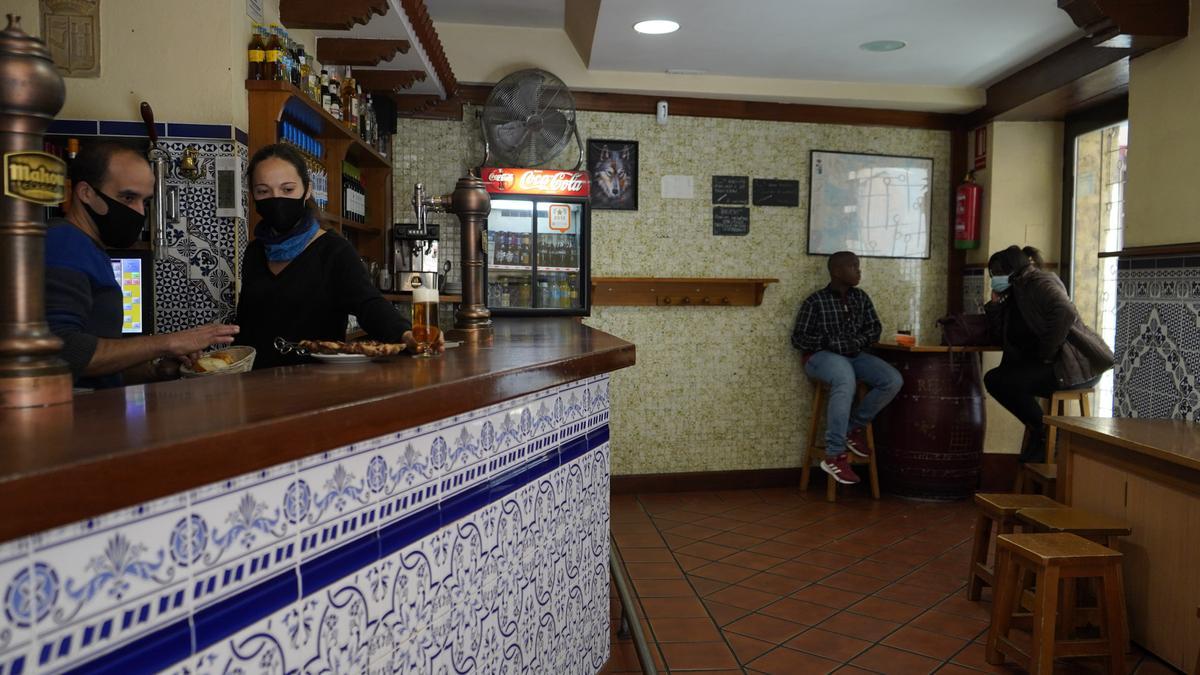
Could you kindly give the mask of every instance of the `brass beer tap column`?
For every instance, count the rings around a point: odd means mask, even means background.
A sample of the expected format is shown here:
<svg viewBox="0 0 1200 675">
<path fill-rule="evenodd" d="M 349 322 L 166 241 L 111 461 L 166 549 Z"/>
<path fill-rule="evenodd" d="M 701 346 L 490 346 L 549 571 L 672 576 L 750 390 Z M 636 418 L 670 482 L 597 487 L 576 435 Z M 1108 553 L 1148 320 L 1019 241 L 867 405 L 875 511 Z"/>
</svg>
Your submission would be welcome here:
<svg viewBox="0 0 1200 675">
<path fill-rule="evenodd" d="M 460 241 L 463 299 L 455 316 L 455 327 L 446 332 L 449 340 L 460 340 L 468 344 L 488 343 L 494 335 L 484 292 L 483 266 L 486 253 L 484 234 L 490 209 L 490 197 L 482 180 L 473 174 L 459 178 L 452 193 L 424 200 L 424 206 L 430 209 L 454 214 L 460 221 Z"/>
<path fill-rule="evenodd" d="M 44 131 L 62 107 L 65 97 L 65 86 L 44 43 L 20 30 L 20 18 L 8 13 L 8 25 L 0 34 L 0 131 L 0 151 L 3 155 L 3 189 L 0 193 L 0 409 L 34 407 L 69 402 L 72 397 L 72 377 L 65 363 L 56 357 L 62 345 L 45 321 L 44 282 L 45 206 L 63 202 L 66 170 L 61 159 L 42 152 Z"/>
</svg>

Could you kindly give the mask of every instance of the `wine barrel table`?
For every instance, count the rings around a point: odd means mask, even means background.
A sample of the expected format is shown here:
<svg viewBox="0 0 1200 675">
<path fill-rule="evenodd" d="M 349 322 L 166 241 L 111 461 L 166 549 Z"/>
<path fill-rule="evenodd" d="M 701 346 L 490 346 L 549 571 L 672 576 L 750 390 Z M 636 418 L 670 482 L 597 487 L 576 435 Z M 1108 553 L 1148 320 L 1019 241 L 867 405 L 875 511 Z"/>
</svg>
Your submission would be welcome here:
<svg viewBox="0 0 1200 675">
<path fill-rule="evenodd" d="M 934 500 L 954 500 L 968 498 L 979 487 L 985 431 L 985 415 L 980 352 L 998 350 L 991 347 L 955 347 L 922 345 L 904 346 L 880 342 L 875 347 L 875 354 L 898 369 L 904 378 L 904 384 L 894 400 L 875 418 L 874 427 L 878 467 L 882 491 L 904 497 Z"/>
</svg>

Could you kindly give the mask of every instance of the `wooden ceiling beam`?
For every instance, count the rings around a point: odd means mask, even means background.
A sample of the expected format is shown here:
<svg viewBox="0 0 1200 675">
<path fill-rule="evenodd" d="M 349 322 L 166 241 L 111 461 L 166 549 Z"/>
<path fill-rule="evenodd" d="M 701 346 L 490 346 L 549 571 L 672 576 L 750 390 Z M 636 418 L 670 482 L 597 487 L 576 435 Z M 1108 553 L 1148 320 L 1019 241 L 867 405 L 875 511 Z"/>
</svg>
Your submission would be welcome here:
<svg viewBox="0 0 1200 675">
<path fill-rule="evenodd" d="M 1069 15 L 1076 25 L 1085 30 L 1093 44 L 1100 47 L 1123 48 L 1133 49 L 1136 55 L 1159 47 L 1187 36 L 1189 7 L 1188 0 L 1058 0 L 1058 6 Z"/>
<path fill-rule="evenodd" d="M 393 92 L 410 88 L 417 82 L 426 80 L 427 76 L 424 71 L 416 70 L 396 70 L 356 68 L 353 71 L 353 77 L 362 87 L 364 91 L 374 92 L 378 91 Z"/>
<path fill-rule="evenodd" d="M 398 54 L 407 54 L 412 47 L 407 40 L 391 39 L 317 38 L 317 58 L 323 64 L 333 64 L 345 66 L 375 66 L 382 62 L 391 60 Z"/>
<path fill-rule="evenodd" d="M 291 29 L 348 30 L 357 24 L 365 25 L 375 16 L 385 15 L 389 10 L 388 0 L 280 0 L 280 23 Z"/>
<path fill-rule="evenodd" d="M 414 36 L 418 43 L 423 49 L 433 67 L 434 74 L 441 84 L 447 98 L 453 97 L 458 89 L 458 84 L 446 55 L 442 44 L 423 0 L 399 0 L 413 28 Z"/>
</svg>

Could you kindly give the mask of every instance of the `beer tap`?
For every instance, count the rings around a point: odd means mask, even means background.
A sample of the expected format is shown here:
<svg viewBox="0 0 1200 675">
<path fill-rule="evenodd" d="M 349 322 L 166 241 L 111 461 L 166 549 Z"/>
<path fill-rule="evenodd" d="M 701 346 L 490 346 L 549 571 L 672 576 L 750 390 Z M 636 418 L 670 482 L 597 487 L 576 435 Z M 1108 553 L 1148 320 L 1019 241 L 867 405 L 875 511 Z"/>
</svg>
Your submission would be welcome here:
<svg viewBox="0 0 1200 675">
<path fill-rule="evenodd" d="M 448 338 L 462 340 L 472 345 L 489 342 L 493 334 L 490 312 L 487 308 L 483 285 L 484 278 L 485 234 L 490 205 L 490 198 L 481 179 L 469 173 L 458 180 L 452 193 L 434 197 L 425 195 L 423 185 L 419 183 L 414 186 L 413 203 L 419 229 L 424 232 L 428 212 L 444 212 L 454 214 L 460 221 L 459 235 L 461 260 L 459 266 L 462 275 L 463 299 L 455 316 L 455 328 L 447 333 Z"/>
</svg>

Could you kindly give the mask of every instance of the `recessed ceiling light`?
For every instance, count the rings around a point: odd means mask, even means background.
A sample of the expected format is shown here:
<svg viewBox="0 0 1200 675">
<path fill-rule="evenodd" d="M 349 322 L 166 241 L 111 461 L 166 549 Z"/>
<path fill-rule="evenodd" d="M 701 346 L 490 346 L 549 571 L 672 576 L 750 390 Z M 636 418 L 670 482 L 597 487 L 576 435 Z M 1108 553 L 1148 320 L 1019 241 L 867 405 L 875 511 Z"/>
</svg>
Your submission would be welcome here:
<svg viewBox="0 0 1200 675">
<path fill-rule="evenodd" d="M 877 40 L 864 43 L 858 46 L 860 49 L 871 52 L 889 52 L 898 50 L 903 48 L 907 45 L 904 41 L 894 40 Z"/>
<path fill-rule="evenodd" d="M 635 31 L 644 34 L 658 35 L 671 33 L 676 31 L 681 27 L 678 23 L 674 21 L 662 19 L 640 21 L 633 26 Z"/>
</svg>

